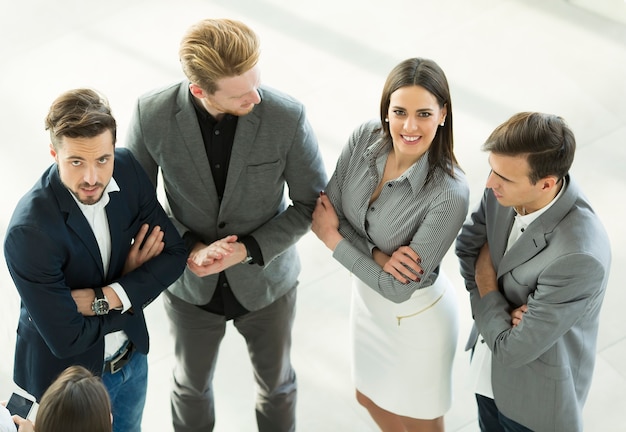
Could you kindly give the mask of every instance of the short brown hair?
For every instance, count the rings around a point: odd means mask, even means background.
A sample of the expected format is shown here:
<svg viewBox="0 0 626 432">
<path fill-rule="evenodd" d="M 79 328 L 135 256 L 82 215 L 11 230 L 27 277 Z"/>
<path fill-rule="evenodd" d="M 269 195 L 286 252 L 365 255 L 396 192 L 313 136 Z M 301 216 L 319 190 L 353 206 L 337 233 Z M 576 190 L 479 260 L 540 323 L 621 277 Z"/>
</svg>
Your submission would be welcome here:
<svg viewBox="0 0 626 432">
<path fill-rule="evenodd" d="M 573 162 L 576 146 L 575 137 L 563 118 L 555 115 L 536 112 L 521 112 L 514 115 L 494 130 L 482 147 L 484 151 L 509 156 L 525 156 L 530 167 L 529 178 L 530 182 L 534 184 L 541 179 L 551 175 L 556 176 L 559 180 L 567 175 Z"/>
<path fill-rule="evenodd" d="M 183 71 L 191 83 L 195 84 L 211 95 L 218 90 L 217 81 L 223 78 L 235 77 L 243 74 L 253 68 L 258 62 L 260 55 L 260 43 L 256 34 L 247 26 L 241 22 L 227 19 L 205 19 L 190 27 L 180 43 L 179 56 Z"/>
<path fill-rule="evenodd" d="M 107 390 L 100 378 L 95 376 L 82 366 L 71 366 L 64 371 L 51 385 L 43 395 L 36 417 L 36 432 L 112 432 L 111 415 L 111 405 Z"/>
<path fill-rule="evenodd" d="M 63 137 L 78 138 L 82 137 L 91 138 L 99 135 L 107 130 L 111 131 L 114 145 L 116 140 L 116 122 L 106 98 L 94 90 L 83 88 L 68 91 L 62 94 L 52 103 L 45 121 L 45 129 L 49 130 L 51 142 L 56 150 L 59 146 Z"/>
</svg>

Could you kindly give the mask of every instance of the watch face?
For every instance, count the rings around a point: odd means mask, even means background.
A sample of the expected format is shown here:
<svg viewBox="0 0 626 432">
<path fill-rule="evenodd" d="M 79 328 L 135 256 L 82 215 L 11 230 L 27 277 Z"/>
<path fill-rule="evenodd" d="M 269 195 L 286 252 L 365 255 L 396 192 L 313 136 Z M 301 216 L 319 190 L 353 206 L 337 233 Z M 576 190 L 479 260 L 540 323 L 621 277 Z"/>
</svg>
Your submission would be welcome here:
<svg viewBox="0 0 626 432">
<path fill-rule="evenodd" d="M 93 305 L 92 303 L 92 308 L 95 314 L 98 315 L 104 315 L 108 313 L 109 309 L 109 305 L 107 300 L 105 299 L 95 299 Z"/>
</svg>

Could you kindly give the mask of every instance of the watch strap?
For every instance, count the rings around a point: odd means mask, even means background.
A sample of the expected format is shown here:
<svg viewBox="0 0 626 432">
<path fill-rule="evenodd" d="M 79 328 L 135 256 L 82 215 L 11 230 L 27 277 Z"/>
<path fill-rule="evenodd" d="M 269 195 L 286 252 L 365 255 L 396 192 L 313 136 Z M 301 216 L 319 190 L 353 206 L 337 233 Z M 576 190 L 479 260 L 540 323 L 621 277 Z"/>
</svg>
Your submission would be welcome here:
<svg viewBox="0 0 626 432">
<path fill-rule="evenodd" d="M 104 315 L 108 314 L 109 310 L 109 304 L 107 299 L 103 292 L 102 287 L 95 287 L 93 289 L 95 293 L 95 298 L 91 305 L 92 310 L 97 316 Z"/>
<path fill-rule="evenodd" d="M 241 262 L 241 264 L 245 264 L 250 263 L 253 259 L 253 258 L 250 253 L 246 245 L 244 243 L 244 247 L 246 248 L 246 256 Z"/>
<path fill-rule="evenodd" d="M 94 290 L 96 299 L 104 299 L 105 297 L 103 291 L 101 287 L 94 287 L 93 290 Z"/>
</svg>

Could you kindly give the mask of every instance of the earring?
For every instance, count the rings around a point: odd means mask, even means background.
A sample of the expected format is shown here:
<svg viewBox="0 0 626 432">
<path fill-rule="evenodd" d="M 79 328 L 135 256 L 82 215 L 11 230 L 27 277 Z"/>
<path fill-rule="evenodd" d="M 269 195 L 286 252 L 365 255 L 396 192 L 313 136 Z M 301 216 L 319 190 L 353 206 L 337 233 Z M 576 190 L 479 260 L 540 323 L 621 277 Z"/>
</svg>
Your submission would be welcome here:
<svg viewBox="0 0 626 432">
<path fill-rule="evenodd" d="M 389 120 L 388 118 L 387 118 L 385 118 L 385 122 L 387 122 L 388 124 Z"/>
<path fill-rule="evenodd" d="M 442 127 L 445 125 L 445 121 L 443 121 L 440 123 L 440 127 L 441 125 Z"/>
</svg>

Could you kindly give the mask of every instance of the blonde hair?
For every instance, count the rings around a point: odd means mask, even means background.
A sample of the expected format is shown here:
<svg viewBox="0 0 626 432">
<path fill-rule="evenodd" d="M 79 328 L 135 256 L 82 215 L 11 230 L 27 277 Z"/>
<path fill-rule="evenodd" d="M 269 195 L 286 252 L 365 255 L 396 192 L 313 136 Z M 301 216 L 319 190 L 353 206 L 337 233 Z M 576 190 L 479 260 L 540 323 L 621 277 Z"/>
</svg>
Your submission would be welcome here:
<svg viewBox="0 0 626 432">
<path fill-rule="evenodd" d="M 179 57 L 183 71 L 191 83 L 195 84 L 211 95 L 218 90 L 217 81 L 223 78 L 239 76 L 253 68 L 258 62 L 260 55 L 260 43 L 256 34 L 247 26 L 241 22 L 227 19 L 206 19 L 191 26 L 181 41 L 179 52 Z"/>
</svg>

